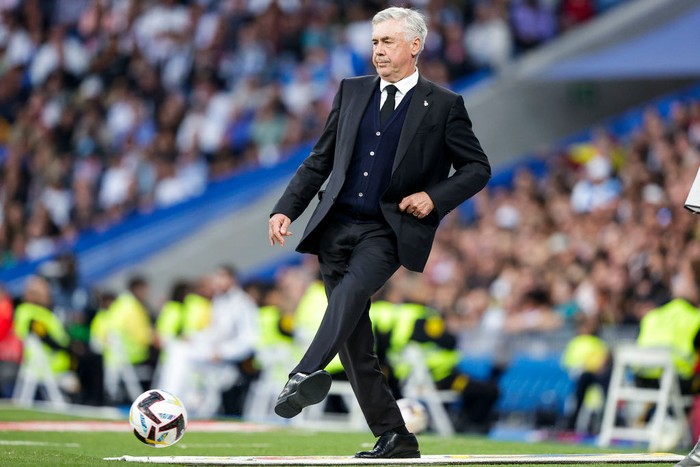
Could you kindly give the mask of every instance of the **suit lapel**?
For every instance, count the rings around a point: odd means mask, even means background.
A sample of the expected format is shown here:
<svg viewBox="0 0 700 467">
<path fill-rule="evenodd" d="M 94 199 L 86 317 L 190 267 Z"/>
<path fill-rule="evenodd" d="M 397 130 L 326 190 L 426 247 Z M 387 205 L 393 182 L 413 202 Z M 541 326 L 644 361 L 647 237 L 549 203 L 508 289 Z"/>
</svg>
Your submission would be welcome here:
<svg viewBox="0 0 700 467">
<path fill-rule="evenodd" d="M 356 81 L 359 85 L 356 89 L 349 89 L 346 98 L 351 103 L 346 106 L 347 111 L 346 118 L 346 125 L 341 127 L 343 132 L 342 136 L 339 138 L 340 150 L 337 154 L 342 162 L 343 166 L 343 173 L 347 168 L 351 160 L 361 121 L 368 103 L 377 87 L 379 82 L 379 76 L 372 79 Z"/>
<path fill-rule="evenodd" d="M 430 109 L 428 96 L 432 91 L 429 82 L 419 76 L 418 82 L 414 89 L 413 95 L 410 102 L 400 136 L 392 168 L 392 173 L 394 172 L 402 160 L 422 120 Z"/>
</svg>

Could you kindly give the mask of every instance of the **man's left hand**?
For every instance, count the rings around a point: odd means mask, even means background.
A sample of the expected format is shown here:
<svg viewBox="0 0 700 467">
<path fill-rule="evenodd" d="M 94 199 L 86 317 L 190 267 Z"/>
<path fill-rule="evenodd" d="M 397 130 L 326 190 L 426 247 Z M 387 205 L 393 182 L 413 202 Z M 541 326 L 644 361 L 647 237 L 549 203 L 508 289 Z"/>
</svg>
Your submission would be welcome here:
<svg viewBox="0 0 700 467">
<path fill-rule="evenodd" d="M 432 212 L 435 206 L 430 197 L 425 191 L 416 193 L 403 198 L 399 205 L 399 210 L 420 219 L 424 218 Z"/>
</svg>

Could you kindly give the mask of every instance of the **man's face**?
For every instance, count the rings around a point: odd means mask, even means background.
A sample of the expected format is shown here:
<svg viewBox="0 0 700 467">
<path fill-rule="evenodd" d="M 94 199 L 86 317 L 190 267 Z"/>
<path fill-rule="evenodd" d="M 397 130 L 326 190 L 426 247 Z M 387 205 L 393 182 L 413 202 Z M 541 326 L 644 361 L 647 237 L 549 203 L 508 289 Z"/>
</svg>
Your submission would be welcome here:
<svg viewBox="0 0 700 467">
<path fill-rule="evenodd" d="M 414 73 L 416 57 L 420 49 L 420 39 L 416 38 L 411 41 L 406 41 L 406 35 L 400 21 L 389 19 L 374 26 L 372 39 L 373 45 L 373 63 L 379 76 L 389 82 L 396 82 Z"/>
</svg>

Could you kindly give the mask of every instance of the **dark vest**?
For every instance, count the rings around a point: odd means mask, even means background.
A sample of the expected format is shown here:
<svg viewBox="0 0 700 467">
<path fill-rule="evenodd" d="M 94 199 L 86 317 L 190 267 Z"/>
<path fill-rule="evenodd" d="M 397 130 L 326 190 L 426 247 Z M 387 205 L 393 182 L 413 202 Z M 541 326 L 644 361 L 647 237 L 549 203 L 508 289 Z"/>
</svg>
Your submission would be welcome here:
<svg viewBox="0 0 700 467">
<path fill-rule="evenodd" d="M 336 202 L 334 209 L 336 216 L 355 222 L 384 221 L 379 204 L 381 196 L 389 185 L 396 150 L 408 107 L 413 93 L 413 88 L 405 95 L 384 127 L 380 127 L 380 109 L 381 93 L 378 86 L 376 91 L 367 106 L 360 124 L 352 158 L 347 172 L 345 182 Z"/>
</svg>

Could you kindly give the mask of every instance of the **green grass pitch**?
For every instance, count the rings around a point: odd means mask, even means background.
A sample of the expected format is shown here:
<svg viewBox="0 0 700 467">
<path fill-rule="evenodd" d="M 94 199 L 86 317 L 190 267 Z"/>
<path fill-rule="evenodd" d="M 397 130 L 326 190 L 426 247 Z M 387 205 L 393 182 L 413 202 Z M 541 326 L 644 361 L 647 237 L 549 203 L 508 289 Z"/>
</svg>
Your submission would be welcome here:
<svg viewBox="0 0 700 467">
<path fill-rule="evenodd" d="M 188 431 L 177 445 L 168 448 L 154 449 L 141 444 L 129 431 L 119 432 L 76 432 L 68 431 L 34 432 L 0 430 L 0 466 L 72 466 L 109 466 L 114 467 L 130 465 L 123 462 L 103 461 L 104 457 L 137 456 L 281 456 L 307 455 L 350 456 L 355 452 L 372 446 L 374 440 L 370 433 L 317 432 L 310 429 L 286 428 L 282 426 L 269 432 L 237 432 L 229 433 Z M 443 438 L 428 434 L 419 435 L 422 454 L 566 454 L 620 452 L 633 452 L 622 449 L 601 450 L 594 447 L 549 442 L 535 443 L 520 443 L 493 441 L 484 437 L 462 436 Z M 19 409 L 9 405 L 0 405 L 0 427 L 3 422 L 38 420 L 86 420 L 82 418 L 33 410 Z M 611 464 L 587 464 L 602 467 Z M 634 452 L 644 451 L 638 448 Z"/>
</svg>

